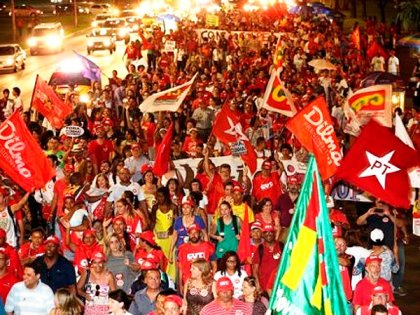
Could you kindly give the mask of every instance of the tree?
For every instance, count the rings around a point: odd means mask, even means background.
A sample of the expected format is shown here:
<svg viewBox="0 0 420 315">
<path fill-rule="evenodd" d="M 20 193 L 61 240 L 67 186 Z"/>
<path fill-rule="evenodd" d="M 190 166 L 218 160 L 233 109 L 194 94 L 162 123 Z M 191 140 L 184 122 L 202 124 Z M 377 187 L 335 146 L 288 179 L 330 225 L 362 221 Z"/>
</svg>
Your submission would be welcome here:
<svg viewBox="0 0 420 315">
<path fill-rule="evenodd" d="M 400 3 L 399 7 L 399 11 L 396 17 L 396 21 L 401 25 L 402 29 L 409 31 L 409 30 L 418 31 L 420 28 L 420 0 L 414 0 L 410 1 L 404 1 Z"/>
</svg>

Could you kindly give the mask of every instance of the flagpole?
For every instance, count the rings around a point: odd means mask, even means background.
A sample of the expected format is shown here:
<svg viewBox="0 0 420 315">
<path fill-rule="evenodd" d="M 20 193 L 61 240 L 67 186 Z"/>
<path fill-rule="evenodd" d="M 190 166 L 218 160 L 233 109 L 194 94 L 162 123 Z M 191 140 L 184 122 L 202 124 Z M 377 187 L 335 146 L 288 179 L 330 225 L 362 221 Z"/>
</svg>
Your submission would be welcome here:
<svg viewBox="0 0 420 315">
<path fill-rule="evenodd" d="M 39 76 L 37 73 L 35 83 L 31 97 L 31 99 L 29 109 L 29 113 L 31 113 L 32 108 L 32 104 L 34 96 L 36 90 L 37 82 L 39 78 Z M 36 122 L 37 121 L 37 117 L 33 118 L 36 120 L 31 120 Z M 36 113 L 33 114 L 37 116 L 37 110 Z"/>
</svg>

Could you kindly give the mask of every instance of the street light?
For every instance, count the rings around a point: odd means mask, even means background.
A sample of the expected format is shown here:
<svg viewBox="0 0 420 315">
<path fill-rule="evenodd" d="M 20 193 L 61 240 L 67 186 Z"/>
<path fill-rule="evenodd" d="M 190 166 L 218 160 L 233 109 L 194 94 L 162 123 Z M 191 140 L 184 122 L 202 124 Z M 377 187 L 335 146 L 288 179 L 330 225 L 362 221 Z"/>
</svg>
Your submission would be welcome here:
<svg viewBox="0 0 420 315">
<path fill-rule="evenodd" d="M 77 0 L 73 0 L 74 8 L 74 26 L 77 27 L 78 25 L 78 15 Z"/>
<path fill-rule="evenodd" d="M 15 4 L 14 0 L 11 0 L 11 12 L 12 24 L 12 28 L 13 42 L 16 42 L 16 23 L 15 8 Z"/>
</svg>

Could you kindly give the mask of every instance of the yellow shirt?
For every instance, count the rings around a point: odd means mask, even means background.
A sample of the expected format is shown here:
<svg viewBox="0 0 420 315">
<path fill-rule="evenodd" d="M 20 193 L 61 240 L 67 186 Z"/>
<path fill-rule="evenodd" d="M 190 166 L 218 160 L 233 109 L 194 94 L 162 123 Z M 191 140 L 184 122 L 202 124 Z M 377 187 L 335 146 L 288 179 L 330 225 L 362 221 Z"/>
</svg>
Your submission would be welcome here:
<svg viewBox="0 0 420 315">
<path fill-rule="evenodd" d="M 247 204 L 243 202 L 242 204 L 238 205 L 231 204 L 233 212 L 233 214 L 237 216 L 243 221 L 244 221 L 245 213 L 246 208 L 248 208 L 248 217 L 249 223 L 251 223 L 255 221 L 253 210 Z"/>
</svg>

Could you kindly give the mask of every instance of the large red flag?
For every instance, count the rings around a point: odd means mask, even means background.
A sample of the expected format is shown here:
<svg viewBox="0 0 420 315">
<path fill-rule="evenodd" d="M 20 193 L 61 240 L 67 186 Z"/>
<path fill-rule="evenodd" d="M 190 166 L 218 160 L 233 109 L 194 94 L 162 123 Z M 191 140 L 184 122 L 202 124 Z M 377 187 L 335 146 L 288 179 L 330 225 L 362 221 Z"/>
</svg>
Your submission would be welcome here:
<svg viewBox="0 0 420 315">
<path fill-rule="evenodd" d="M 384 59 L 386 59 L 388 58 L 388 54 L 381 44 L 380 44 L 375 40 L 370 46 L 367 50 L 366 53 L 369 59 L 371 59 L 374 57 L 379 53 Z"/>
<path fill-rule="evenodd" d="M 161 176 L 167 172 L 168 172 L 169 168 L 170 157 L 172 137 L 173 131 L 173 124 L 172 122 L 166 133 L 161 143 L 157 149 L 155 163 L 154 161 L 153 171 L 157 176 Z"/>
<path fill-rule="evenodd" d="M 390 129 L 383 126 L 372 119 L 364 128 L 362 132 L 346 155 L 339 168 L 336 174 L 336 179 L 342 179 L 363 189 L 380 199 L 396 207 L 407 208 L 410 206 L 409 198 L 410 190 L 409 178 L 407 173 L 407 169 L 420 165 L 420 157 L 418 152 L 408 146 L 396 137 Z"/>
<path fill-rule="evenodd" d="M 48 181 L 56 174 L 50 162 L 45 155 L 39 145 L 31 134 L 21 117 L 19 112 L 15 111 L 11 116 L 0 125 L 0 168 L 13 180 L 26 191 L 30 191 L 34 188 L 36 189 L 43 188 Z"/>
<path fill-rule="evenodd" d="M 312 102 L 287 122 L 286 126 L 296 137 L 303 146 L 309 151 L 314 153 L 319 166 L 319 170 L 322 178 L 327 179 L 335 173 L 342 159 L 342 155 L 340 147 L 334 131 L 334 126 L 325 101 L 323 97 L 319 97 Z"/>
<path fill-rule="evenodd" d="M 47 118 L 47 119 L 54 128 L 59 129 L 63 126 L 63 123 L 66 117 L 72 113 L 72 107 L 68 104 L 67 104 L 62 100 L 60 98 L 46 82 L 38 75 L 35 82 L 33 98 L 32 99 L 31 106 Z"/>
<path fill-rule="evenodd" d="M 222 142 L 230 144 L 243 143 L 246 153 L 241 154 L 241 158 L 248 167 L 252 174 L 255 172 L 257 167 L 257 158 L 256 153 L 254 149 L 247 136 L 243 132 L 242 126 L 240 120 L 238 116 L 230 110 L 226 102 L 214 121 L 212 133 Z"/>
<path fill-rule="evenodd" d="M 241 262 L 245 263 L 245 267 L 248 274 L 251 274 L 248 272 L 252 272 L 250 265 L 246 262 L 248 258 L 252 256 L 252 253 L 250 239 L 249 213 L 249 209 L 248 205 L 245 205 L 245 209 L 244 220 L 241 229 L 240 237 L 237 252 Z"/>
<path fill-rule="evenodd" d="M 208 185 L 207 191 L 208 203 L 207 209 L 207 213 L 213 215 L 215 214 L 220 200 L 225 194 L 224 188 L 223 181 L 219 173 L 215 171 L 215 173 Z"/>
<path fill-rule="evenodd" d="M 277 112 L 281 114 L 289 117 L 293 117 L 297 111 L 290 93 L 283 84 L 280 79 L 279 69 L 274 69 L 272 72 L 263 97 L 262 108 L 266 108 L 267 110 Z"/>
</svg>

